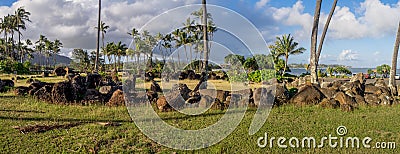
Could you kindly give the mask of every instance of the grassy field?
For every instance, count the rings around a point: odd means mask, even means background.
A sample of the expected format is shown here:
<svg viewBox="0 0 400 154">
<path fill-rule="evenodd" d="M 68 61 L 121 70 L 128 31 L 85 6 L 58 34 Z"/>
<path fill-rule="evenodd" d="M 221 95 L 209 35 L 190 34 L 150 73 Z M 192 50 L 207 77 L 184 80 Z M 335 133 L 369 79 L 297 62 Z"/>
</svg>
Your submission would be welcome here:
<svg viewBox="0 0 400 154">
<path fill-rule="evenodd" d="M 248 129 L 255 111 L 254 109 L 248 111 L 244 119 L 231 135 L 219 143 L 208 148 L 194 151 L 181 151 L 167 148 L 157 144 L 142 134 L 132 121 L 125 107 L 112 108 L 101 106 L 62 106 L 44 103 L 30 98 L 15 97 L 4 95 L 0 97 L 0 148 L 2 153 L 37 153 L 60 152 L 66 153 L 81 152 L 98 152 L 109 153 L 130 152 L 153 153 L 169 153 L 173 152 L 184 153 L 264 153 L 268 152 L 279 153 L 293 153 L 297 152 L 308 153 L 312 152 L 325 153 L 339 152 L 344 153 L 398 153 L 397 149 L 335 148 L 325 147 L 320 149 L 294 148 L 281 149 L 277 147 L 271 148 L 259 148 L 256 140 L 267 132 L 270 136 L 291 138 L 295 137 L 301 138 L 311 136 L 317 139 L 330 134 L 337 137 L 336 130 L 338 126 L 346 126 L 348 130 L 347 136 L 354 136 L 362 138 L 367 136 L 372 138 L 371 146 L 375 146 L 375 142 L 393 142 L 400 143 L 400 119 L 398 121 L 400 106 L 386 107 L 375 107 L 361 108 L 350 113 L 332 109 L 322 109 L 316 106 L 299 108 L 291 105 L 275 108 L 271 112 L 266 122 L 260 131 L 254 135 L 248 135 Z M 175 112 L 159 114 L 167 123 L 184 128 L 191 128 L 204 125 L 210 125 L 222 117 L 225 111 L 209 111 L 203 115 L 194 117 L 182 115 Z M 14 128 L 36 125 L 61 125 L 63 124 L 77 124 L 73 127 L 49 130 L 42 132 L 28 132 L 22 133 Z M 98 122 L 112 122 L 121 123 L 121 126 L 108 126 L 99 125 Z"/>
</svg>

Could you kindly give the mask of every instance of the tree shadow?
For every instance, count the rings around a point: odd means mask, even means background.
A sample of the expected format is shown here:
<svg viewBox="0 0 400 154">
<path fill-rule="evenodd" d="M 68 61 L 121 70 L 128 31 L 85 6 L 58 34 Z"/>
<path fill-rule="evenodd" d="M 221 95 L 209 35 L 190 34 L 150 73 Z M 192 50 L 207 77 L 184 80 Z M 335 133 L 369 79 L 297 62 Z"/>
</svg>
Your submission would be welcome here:
<svg viewBox="0 0 400 154">
<path fill-rule="evenodd" d="M 3 109 L 1 110 L 0 111 L 1 112 L 10 112 L 25 113 L 47 113 L 42 111 L 27 110 L 11 110 Z"/>
</svg>

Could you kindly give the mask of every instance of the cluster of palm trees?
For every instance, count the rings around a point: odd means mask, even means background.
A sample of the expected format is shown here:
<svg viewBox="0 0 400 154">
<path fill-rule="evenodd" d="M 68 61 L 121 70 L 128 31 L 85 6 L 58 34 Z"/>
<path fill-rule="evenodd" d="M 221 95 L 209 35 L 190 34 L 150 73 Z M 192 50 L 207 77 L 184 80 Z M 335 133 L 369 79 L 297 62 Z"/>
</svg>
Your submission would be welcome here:
<svg viewBox="0 0 400 154">
<path fill-rule="evenodd" d="M 56 57 L 53 55 L 56 55 L 60 53 L 61 49 L 63 46 L 62 42 L 60 40 L 56 39 L 53 41 L 50 40 L 43 35 L 40 35 L 39 39 L 35 42 L 34 47 L 36 49 L 32 51 L 36 51 L 39 55 L 44 55 L 45 59 L 39 59 L 39 65 L 45 65 L 48 69 L 50 66 L 50 57 L 53 57 L 53 66 L 57 65 L 56 64 Z M 31 41 L 26 41 L 29 42 Z"/>
<path fill-rule="evenodd" d="M 0 31 L 3 35 L 3 37 L 0 41 L 0 52 L 2 52 L 3 53 L 1 59 L 7 59 L 16 60 L 14 61 L 20 60 L 22 63 L 23 59 L 24 51 L 27 51 L 23 47 L 27 46 L 29 42 L 26 42 L 26 44 L 21 43 L 22 30 L 26 30 L 26 22 L 30 22 L 29 15 L 30 17 L 30 12 L 26 11 L 23 7 L 19 7 L 14 13 L 15 14 L 9 14 L 0 19 Z M 15 37 L 16 33 L 18 37 L 18 41 L 16 43 Z"/>
<path fill-rule="evenodd" d="M 276 37 L 277 40 L 276 40 L 274 44 L 269 46 L 270 52 L 270 54 L 273 58 L 274 64 L 275 62 L 275 67 L 276 71 L 280 73 L 282 75 L 286 72 L 288 68 L 288 64 L 289 56 L 292 55 L 302 54 L 306 49 L 302 47 L 298 47 L 298 43 L 294 41 L 294 37 L 289 34 L 290 35 L 284 35 L 281 37 Z M 284 60 L 280 58 L 282 58 L 283 56 Z"/>
</svg>

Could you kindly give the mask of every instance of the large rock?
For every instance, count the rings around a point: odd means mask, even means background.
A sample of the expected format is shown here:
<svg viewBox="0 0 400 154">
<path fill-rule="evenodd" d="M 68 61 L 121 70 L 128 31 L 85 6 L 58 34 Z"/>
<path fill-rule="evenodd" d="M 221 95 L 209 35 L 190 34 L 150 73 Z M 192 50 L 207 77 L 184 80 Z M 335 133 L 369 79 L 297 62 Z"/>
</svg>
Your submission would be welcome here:
<svg viewBox="0 0 400 154">
<path fill-rule="evenodd" d="M 151 91 L 156 92 L 162 92 L 162 90 L 160 86 L 157 82 L 153 81 L 152 82 L 150 89 Z"/>
<path fill-rule="evenodd" d="M 387 84 L 385 83 L 384 79 L 376 79 L 376 80 L 374 84 L 376 87 L 387 88 L 388 88 Z"/>
<path fill-rule="evenodd" d="M 339 90 L 344 92 L 350 96 L 353 97 L 356 95 L 360 95 L 363 96 L 364 94 L 364 85 L 361 84 L 360 81 L 357 80 L 353 82 L 347 82 L 343 84 L 343 85 L 339 87 Z"/>
<path fill-rule="evenodd" d="M 153 81 L 155 77 L 154 75 L 155 74 L 151 72 L 147 72 L 145 75 L 145 81 L 148 82 Z"/>
<path fill-rule="evenodd" d="M 67 73 L 67 71 L 62 67 L 58 67 L 52 72 L 57 76 L 65 76 Z"/>
<path fill-rule="evenodd" d="M 85 83 L 86 79 L 83 77 L 79 75 L 78 75 L 74 77 L 70 80 L 72 88 L 73 99 L 78 101 L 82 100 L 85 96 L 86 91 L 86 87 L 87 87 Z"/>
<path fill-rule="evenodd" d="M 288 102 L 290 98 L 289 92 L 287 88 L 285 88 L 287 87 L 281 84 L 276 84 L 275 87 L 276 88 L 275 91 L 275 97 L 274 104 L 279 106 L 280 105 L 288 103 Z"/>
<path fill-rule="evenodd" d="M 380 105 L 392 105 L 393 103 L 393 98 L 389 95 L 380 95 L 379 98 L 381 101 Z"/>
<path fill-rule="evenodd" d="M 157 107 L 159 111 L 164 112 L 173 110 L 173 109 L 168 103 L 165 97 L 163 96 L 159 98 L 156 103 Z"/>
<path fill-rule="evenodd" d="M 227 99 L 225 98 L 230 94 L 228 93 L 230 92 L 221 90 L 207 89 L 200 89 L 199 92 L 202 96 L 209 96 L 213 98 L 217 99 L 222 102 L 223 102 Z"/>
<path fill-rule="evenodd" d="M 111 90 L 116 89 L 111 86 L 103 86 L 99 88 L 99 92 L 104 95 L 111 93 L 115 92 Z"/>
<path fill-rule="evenodd" d="M 338 103 L 335 99 L 331 98 L 326 98 L 322 100 L 319 105 L 320 106 L 323 108 L 329 108 L 334 109 L 340 107 L 339 101 Z"/>
<path fill-rule="evenodd" d="M 369 94 L 373 94 L 382 93 L 381 88 L 378 87 L 371 84 L 366 84 L 365 87 L 364 93 Z"/>
<path fill-rule="evenodd" d="M 53 85 L 49 85 L 51 84 L 44 86 L 38 90 L 33 94 L 35 98 L 49 103 L 52 103 L 53 99 L 52 98 L 52 93 Z"/>
<path fill-rule="evenodd" d="M 356 95 L 354 98 L 358 106 L 359 105 L 367 105 L 367 102 L 366 102 L 364 97 L 360 95 Z"/>
<path fill-rule="evenodd" d="M 318 89 L 323 93 L 326 98 L 333 98 L 334 96 L 337 92 L 337 91 L 331 89 L 323 88 Z"/>
<path fill-rule="evenodd" d="M 188 70 L 186 71 L 187 77 L 189 80 L 196 80 L 197 78 L 196 77 L 196 73 L 192 70 Z"/>
<path fill-rule="evenodd" d="M 103 97 L 101 93 L 95 89 L 88 89 L 85 94 L 82 101 L 82 104 L 88 105 L 97 104 L 103 104 Z"/>
<path fill-rule="evenodd" d="M 265 106 L 269 105 L 270 106 L 274 105 L 274 99 L 274 96 L 271 89 L 263 88 L 257 88 L 253 93 L 253 97 L 254 105 L 257 106 Z M 283 104 L 275 104 L 278 106 Z"/>
<path fill-rule="evenodd" d="M 11 88 L 14 87 L 14 81 L 10 80 L 0 80 L 1 82 L 0 83 L 2 87 L 5 87 L 6 86 Z"/>
<path fill-rule="evenodd" d="M 363 73 L 359 73 L 357 74 L 351 78 L 350 82 L 353 82 L 358 81 L 362 84 L 365 84 L 366 80 L 364 74 Z"/>
<path fill-rule="evenodd" d="M 332 82 L 332 86 L 330 87 L 328 88 L 330 88 L 337 91 L 341 88 L 340 87 L 346 83 L 346 81 L 342 80 L 337 80 Z"/>
<path fill-rule="evenodd" d="M 102 79 L 101 75 L 95 73 L 93 74 L 88 74 L 86 77 L 86 83 L 87 89 L 96 89 L 99 85 L 100 87 L 101 81 L 102 83 Z"/>
<path fill-rule="evenodd" d="M 113 94 L 111 98 L 107 103 L 106 105 L 109 106 L 124 106 L 125 104 L 125 99 L 124 94 L 122 90 L 116 90 Z"/>
<path fill-rule="evenodd" d="M 28 87 L 29 88 L 28 93 L 29 95 L 33 96 L 35 92 L 39 90 L 41 88 L 46 85 L 46 83 L 40 82 L 33 82 L 35 83 L 31 83 Z"/>
<path fill-rule="evenodd" d="M 74 99 L 73 98 L 75 97 L 73 93 L 73 89 L 71 84 L 68 82 L 60 82 L 55 84 L 52 90 L 52 97 L 53 103 L 60 104 L 68 104 L 73 103 Z"/>
<path fill-rule="evenodd" d="M 357 104 L 353 98 L 349 96 L 342 92 L 339 92 L 335 94 L 334 99 L 339 102 L 339 103 L 341 106 L 346 104 L 349 105 L 355 105 Z"/>
<path fill-rule="evenodd" d="M 380 100 L 378 95 L 374 94 L 366 94 L 364 98 L 365 98 L 366 103 L 370 105 L 377 105 L 381 103 L 381 100 Z"/>
<path fill-rule="evenodd" d="M 327 88 L 332 87 L 333 83 L 331 82 L 323 82 L 320 84 L 321 88 L 329 89 Z"/>
<path fill-rule="evenodd" d="M 23 96 L 27 95 L 29 88 L 28 87 L 20 86 L 18 88 L 17 86 L 14 90 L 14 94 L 17 96 Z"/>
<path fill-rule="evenodd" d="M 315 86 L 310 85 L 306 85 L 299 89 L 299 92 L 295 95 L 293 97 L 290 101 L 292 103 L 298 105 L 315 105 L 317 104 L 325 98 L 324 94 Z"/>
</svg>

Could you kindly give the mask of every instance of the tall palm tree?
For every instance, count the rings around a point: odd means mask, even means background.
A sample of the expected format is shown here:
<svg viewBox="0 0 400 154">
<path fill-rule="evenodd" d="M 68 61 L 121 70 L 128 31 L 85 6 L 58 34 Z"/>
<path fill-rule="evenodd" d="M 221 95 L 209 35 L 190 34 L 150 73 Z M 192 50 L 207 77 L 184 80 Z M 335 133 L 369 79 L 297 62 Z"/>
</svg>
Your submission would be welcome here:
<svg viewBox="0 0 400 154">
<path fill-rule="evenodd" d="M 45 55 L 44 53 L 46 60 L 46 67 L 49 67 L 50 65 L 49 61 L 49 57 L 53 56 L 52 55 L 52 51 L 54 44 L 52 41 L 48 40 L 46 40 L 45 43 Z"/>
<path fill-rule="evenodd" d="M 333 15 L 336 7 L 337 3 L 338 0 L 334 0 L 333 4 L 326 22 L 323 30 L 322 36 L 321 36 L 319 45 L 317 51 L 316 60 L 317 58 L 316 63 L 318 67 L 319 61 L 319 60 L 321 53 L 323 45 L 328 29 L 329 26 Z"/>
<path fill-rule="evenodd" d="M 394 50 L 392 58 L 392 66 L 390 72 L 389 87 L 391 88 L 392 94 L 397 94 L 396 86 L 395 75 L 396 75 L 397 63 L 398 53 L 400 41 L 400 21 L 399 24 L 396 39 L 394 47 Z"/>
<path fill-rule="evenodd" d="M 275 45 L 271 45 L 270 48 L 274 48 L 272 49 L 277 52 L 278 56 L 278 57 L 283 56 L 284 56 L 285 60 L 285 63 L 283 71 L 285 74 L 288 63 L 289 55 L 294 55 L 303 53 L 306 49 L 302 47 L 297 48 L 298 44 L 298 43 L 294 41 L 294 37 L 289 34 L 290 35 L 284 35 L 281 37 L 276 37 L 277 41 L 276 40 Z"/>
<path fill-rule="evenodd" d="M 59 49 L 63 47 L 63 46 L 62 42 L 60 40 L 56 39 L 53 43 L 52 49 L 53 55 L 54 68 L 56 65 L 56 54 L 57 56 L 60 52 L 61 50 Z"/>
<path fill-rule="evenodd" d="M 117 73 L 119 70 L 119 68 L 121 64 L 121 57 L 126 55 L 126 50 L 128 49 L 126 44 L 124 44 L 120 41 L 116 44 L 115 45 L 115 49 L 114 47 L 115 51 L 114 49 L 115 53 L 115 57 L 119 58 L 115 61 L 117 61 L 117 65 L 119 66 L 116 67 Z"/>
<path fill-rule="evenodd" d="M 311 83 L 317 83 L 318 79 L 317 70 L 317 45 L 318 27 L 320 15 L 321 6 L 322 0 L 316 0 L 316 7 L 314 15 L 314 20 L 312 29 L 311 42 L 310 56 L 311 76 Z"/>
<path fill-rule="evenodd" d="M 21 29 L 25 30 L 26 28 L 25 21 L 27 21 L 31 22 L 29 18 L 30 12 L 27 12 L 23 7 L 19 7 L 15 12 L 15 21 L 17 25 L 18 37 L 18 48 L 20 51 L 20 59 L 22 64 L 23 58 L 23 54 L 20 47 L 21 41 L 21 36 L 22 34 L 20 30 Z"/>
<path fill-rule="evenodd" d="M 42 65 L 42 59 L 41 59 L 43 51 L 44 51 L 45 47 L 45 42 L 47 39 L 44 35 L 40 35 L 39 40 L 35 42 L 36 46 L 35 45 L 36 51 L 40 52 L 38 53 L 40 58 L 39 59 L 39 65 Z"/>
<path fill-rule="evenodd" d="M 96 53 L 95 66 L 95 72 L 99 71 L 98 70 L 99 57 L 100 43 L 99 45 L 100 41 L 100 28 L 98 28 L 97 31 L 96 49 Z M 98 26 L 96 27 L 100 27 L 101 25 L 101 0 L 99 0 L 98 9 Z"/>
<path fill-rule="evenodd" d="M 204 48 L 203 46 L 204 52 L 204 58 L 205 58 L 203 63 L 203 68 L 206 74 L 207 74 L 207 70 L 209 57 L 208 37 L 208 29 L 207 15 L 208 15 L 207 11 L 206 0 L 202 0 L 203 20 L 202 18 L 203 28 L 203 38 Z"/>
<path fill-rule="evenodd" d="M 178 48 L 184 44 L 182 43 L 180 35 L 181 31 L 178 29 L 177 29 L 173 32 L 172 33 L 173 37 L 174 35 L 173 39 L 175 43 L 175 48 Z M 180 53 L 178 50 L 177 54 L 178 62 L 178 66 L 179 68 L 181 64 L 180 61 Z"/>
<path fill-rule="evenodd" d="M 106 32 L 107 34 L 107 29 L 111 28 L 102 21 L 99 22 L 101 22 L 100 25 L 101 38 L 102 42 L 102 48 L 106 47 L 105 46 L 104 42 L 105 36 Z M 106 56 L 104 52 L 103 54 L 105 60 L 106 57 L 104 56 Z M 95 28 L 98 29 L 98 27 Z"/>
</svg>

